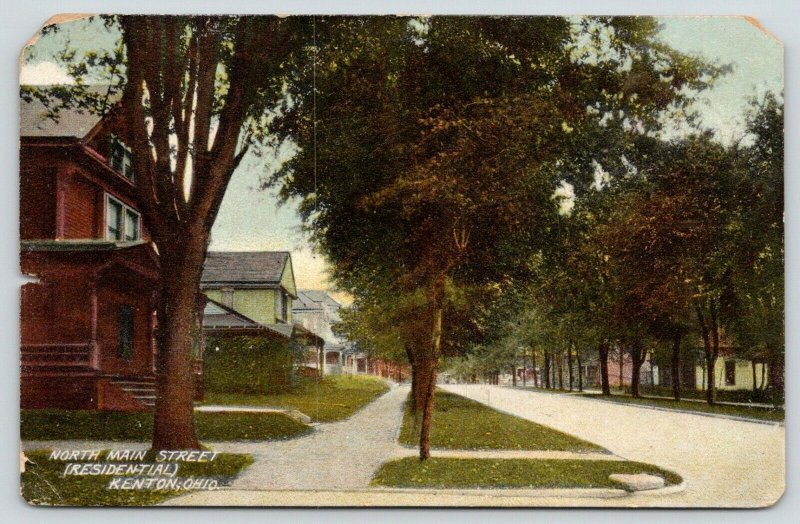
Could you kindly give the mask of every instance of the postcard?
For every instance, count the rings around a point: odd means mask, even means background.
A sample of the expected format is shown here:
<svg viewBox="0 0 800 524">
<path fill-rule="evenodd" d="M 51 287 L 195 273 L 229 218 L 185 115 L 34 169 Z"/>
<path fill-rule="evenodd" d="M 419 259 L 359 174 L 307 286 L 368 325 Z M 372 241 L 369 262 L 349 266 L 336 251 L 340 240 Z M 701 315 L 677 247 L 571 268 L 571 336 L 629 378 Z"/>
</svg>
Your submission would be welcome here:
<svg viewBox="0 0 800 524">
<path fill-rule="evenodd" d="M 745 17 L 107 15 L 56 15 L 37 32 L 20 57 L 20 269 L 30 280 L 21 289 L 20 378 L 21 497 L 37 506 L 153 506 L 767 507 L 782 497 L 785 482 L 784 361 L 783 44 L 755 20 Z"/>
</svg>

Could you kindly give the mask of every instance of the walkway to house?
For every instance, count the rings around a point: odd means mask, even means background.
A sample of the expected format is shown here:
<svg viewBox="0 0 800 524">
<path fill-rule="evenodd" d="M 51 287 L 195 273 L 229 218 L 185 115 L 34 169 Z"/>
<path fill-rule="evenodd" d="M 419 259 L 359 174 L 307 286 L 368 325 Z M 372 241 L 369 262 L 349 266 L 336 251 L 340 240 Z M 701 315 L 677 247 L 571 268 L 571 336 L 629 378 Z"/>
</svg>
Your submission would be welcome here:
<svg viewBox="0 0 800 524">
<path fill-rule="evenodd" d="M 409 390 L 407 386 L 393 386 L 391 390 L 347 419 L 339 422 L 318 425 L 310 435 L 282 442 L 238 442 L 214 443 L 212 448 L 218 451 L 252 454 L 256 462 L 244 471 L 234 482 L 230 489 L 257 490 L 310 490 L 367 488 L 374 473 L 397 449 L 397 441 L 402 421 L 404 403 Z"/>
</svg>

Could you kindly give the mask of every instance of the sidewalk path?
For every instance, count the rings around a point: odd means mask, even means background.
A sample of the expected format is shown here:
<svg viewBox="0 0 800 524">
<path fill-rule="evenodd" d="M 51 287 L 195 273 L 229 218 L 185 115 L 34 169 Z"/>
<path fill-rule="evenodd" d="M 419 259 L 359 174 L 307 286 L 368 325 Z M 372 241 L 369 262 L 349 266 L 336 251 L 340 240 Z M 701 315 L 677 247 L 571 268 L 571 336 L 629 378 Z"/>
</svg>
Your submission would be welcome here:
<svg viewBox="0 0 800 524">
<path fill-rule="evenodd" d="M 496 408 L 571 434 L 597 444 L 626 459 L 650 463 L 680 473 L 686 482 L 686 489 L 680 493 L 638 500 L 640 505 L 712 507 L 746 507 L 771 505 L 783 494 L 785 478 L 785 427 L 709 417 L 687 413 L 656 411 L 622 403 L 604 402 L 568 395 L 515 390 L 497 386 L 471 385 L 447 385 L 442 388 Z"/>
<path fill-rule="evenodd" d="M 246 453 L 252 454 L 255 460 L 254 464 L 245 470 L 234 482 L 230 489 L 259 490 L 311 490 L 367 488 L 374 473 L 395 452 L 403 414 L 403 407 L 409 387 L 395 386 L 388 392 L 347 419 L 339 422 L 318 425 L 310 435 L 286 441 L 247 443 L 237 442 L 217 443 L 212 446 L 216 451 Z"/>
</svg>

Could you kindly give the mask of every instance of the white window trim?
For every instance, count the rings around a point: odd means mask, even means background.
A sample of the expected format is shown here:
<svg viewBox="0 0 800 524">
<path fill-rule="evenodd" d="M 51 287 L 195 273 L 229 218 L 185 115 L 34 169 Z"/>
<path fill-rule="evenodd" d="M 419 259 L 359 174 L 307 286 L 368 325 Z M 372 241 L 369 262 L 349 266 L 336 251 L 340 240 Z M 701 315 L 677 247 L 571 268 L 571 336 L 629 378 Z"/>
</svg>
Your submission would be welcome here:
<svg viewBox="0 0 800 524">
<path fill-rule="evenodd" d="M 126 214 L 129 212 L 136 216 L 138 231 L 138 237 L 134 241 L 141 240 L 142 234 L 141 214 L 140 213 L 116 198 L 105 192 L 103 216 L 103 237 L 105 240 L 122 242 L 130 241 L 125 239 L 126 233 Z M 119 204 L 122 208 L 121 233 L 121 239 L 109 238 L 108 223 L 108 216 L 109 202 L 112 201 Z"/>
</svg>

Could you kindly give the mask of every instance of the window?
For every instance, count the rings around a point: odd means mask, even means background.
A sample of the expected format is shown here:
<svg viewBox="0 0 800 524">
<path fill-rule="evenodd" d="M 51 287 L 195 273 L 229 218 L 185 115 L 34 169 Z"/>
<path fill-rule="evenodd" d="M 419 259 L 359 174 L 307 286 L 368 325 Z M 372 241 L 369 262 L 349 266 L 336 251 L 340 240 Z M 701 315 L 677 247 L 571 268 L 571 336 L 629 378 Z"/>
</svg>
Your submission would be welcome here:
<svg viewBox="0 0 800 524">
<path fill-rule="evenodd" d="M 282 291 L 281 294 L 281 314 L 283 320 L 288 321 L 288 297 L 287 293 Z"/>
<path fill-rule="evenodd" d="M 134 180 L 134 175 L 131 150 L 116 136 L 112 136 L 111 140 L 109 160 L 111 167 L 128 179 L 132 181 Z"/>
<path fill-rule="evenodd" d="M 133 338 L 134 318 L 132 305 L 120 305 L 118 311 L 118 325 L 119 337 L 118 356 L 122 358 L 129 359 L 133 357 Z"/>
<path fill-rule="evenodd" d="M 733 360 L 725 361 L 725 382 L 726 386 L 735 386 L 736 370 L 736 362 Z"/>
<path fill-rule="evenodd" d="M 105 236 L 106 240 L 119 241 L 135 241 L 141 238 L 140 214 L 109 195 L 106 195 L 106 232 Z"/>
</svg>

